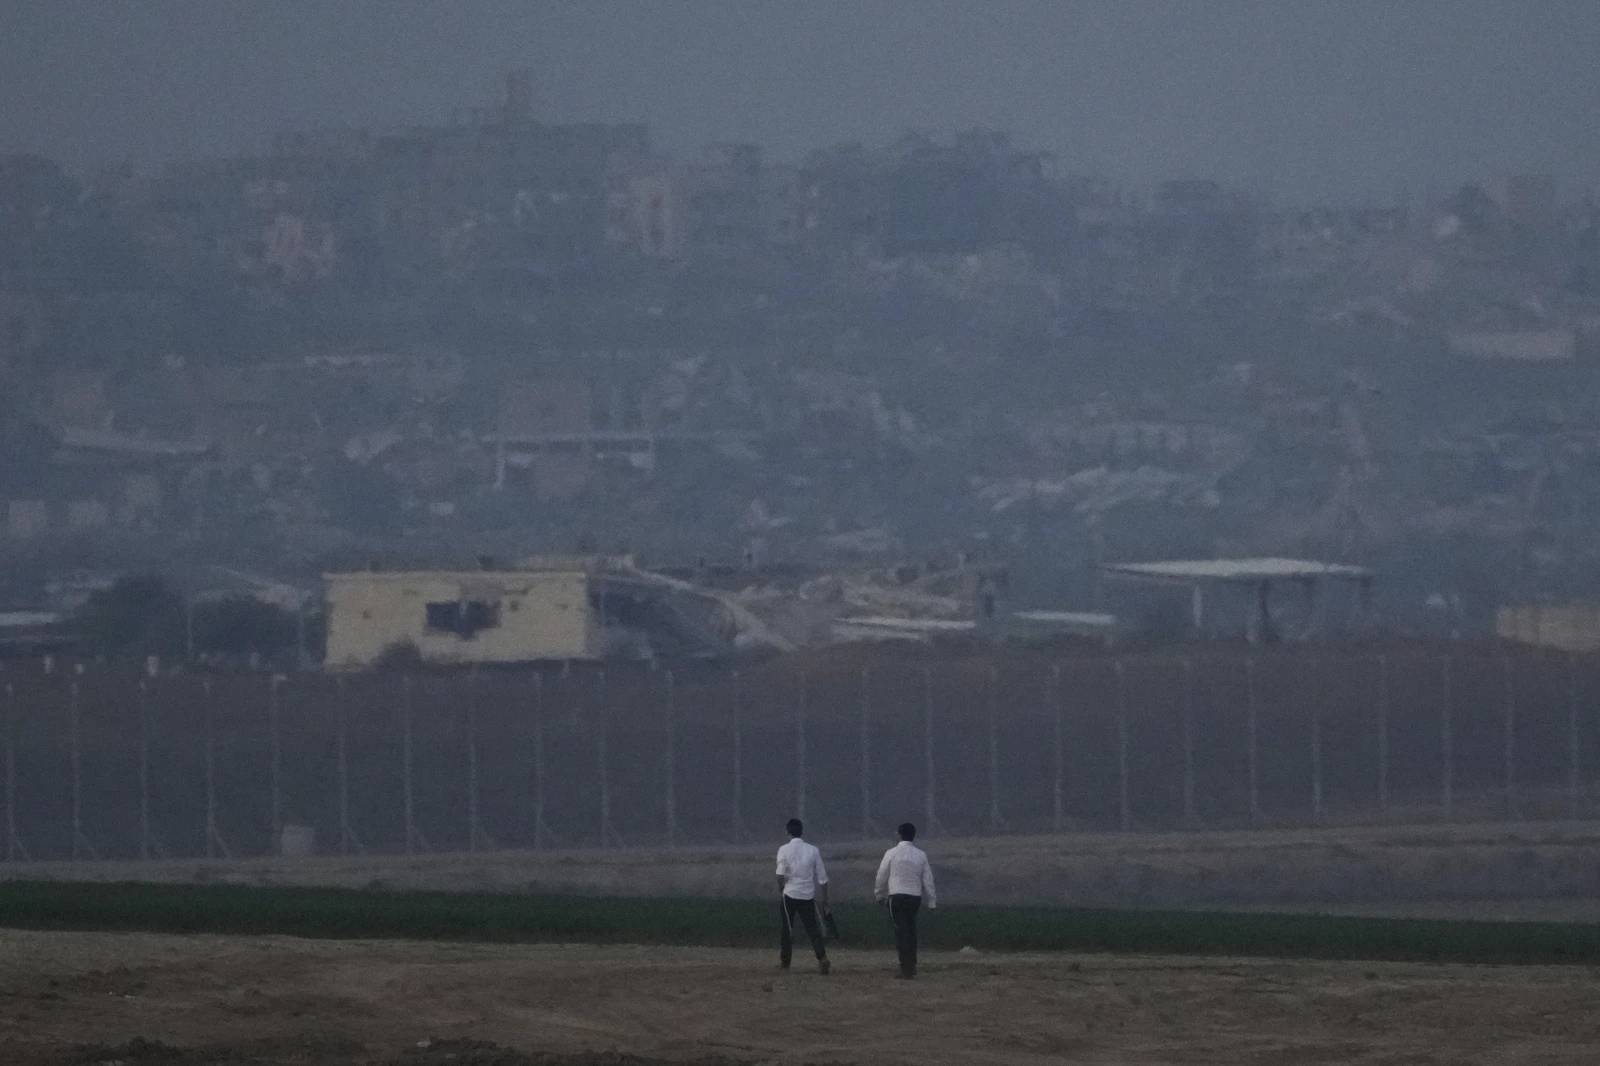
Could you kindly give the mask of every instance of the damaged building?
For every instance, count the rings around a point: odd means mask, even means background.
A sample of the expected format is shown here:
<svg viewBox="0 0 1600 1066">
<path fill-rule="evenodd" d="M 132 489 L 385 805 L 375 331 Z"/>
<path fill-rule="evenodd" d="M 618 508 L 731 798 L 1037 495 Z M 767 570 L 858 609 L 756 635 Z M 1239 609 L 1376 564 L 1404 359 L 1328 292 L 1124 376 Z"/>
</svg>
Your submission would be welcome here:
<svg viewBox="0 0 1600 1066">
<path fill-rule="evenodd" d="M 589 556 L 531 558 L 514 567 L 497 568 L 487 561 L 477 570 L 376 570 L 325 574 L 327 622 L 326 666 L 337 669 L 372 668 L 396 657 L 438 665 L 509 665 L 553 661 L 587 661 L 724 656 L 760 644 L 783 650 L 789 646 L 726 596 L 636 568 L 631 559 Z"/>
</svg>

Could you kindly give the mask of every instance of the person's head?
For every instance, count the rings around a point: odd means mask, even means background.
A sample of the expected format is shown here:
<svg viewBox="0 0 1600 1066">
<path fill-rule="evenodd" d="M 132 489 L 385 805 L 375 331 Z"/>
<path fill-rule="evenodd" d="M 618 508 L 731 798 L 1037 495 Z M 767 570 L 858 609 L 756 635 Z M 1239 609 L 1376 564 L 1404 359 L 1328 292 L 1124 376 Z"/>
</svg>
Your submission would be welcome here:
<svg viewBox="0 0 1600 1066">
<path fill-rule="evenodd" d="M 902 841 L 911 842 L 915 840 L 916 834 L 916 827 L 910 822 L 900 823 L 897 830 L 899 837 Z"/>
<path fill-rule="evenodd" d="M 797 818 L 792 818 L 787 822 L 786 827 L 788 834 L 793 838 L 800 838 L 803 834 L 803 824 L 801 820 Z"/>
</svg>

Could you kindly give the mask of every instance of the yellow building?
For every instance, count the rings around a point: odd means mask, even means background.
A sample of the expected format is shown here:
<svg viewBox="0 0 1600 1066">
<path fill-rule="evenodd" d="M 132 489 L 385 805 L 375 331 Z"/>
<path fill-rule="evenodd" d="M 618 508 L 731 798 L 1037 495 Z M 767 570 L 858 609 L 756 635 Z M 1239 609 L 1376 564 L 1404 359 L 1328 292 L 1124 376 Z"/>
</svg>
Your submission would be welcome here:
<svg viewBox="0 0 1600 1066">
<path fill-rule="evenodd" d="M 548 661 L 728 655 L 742 645 L 764 645 L 787 651 L 791 646 L 729 596 L 636 568 L 629 557 L 583 556 L 538 556 L 510 569 L 347 572 L 324 575 L 327 619 L 326 667 L 357 670 L 377 665 L 387 654 L 414 647 L 421 661 L 444 665 L 506 664 Z"/>
<path fill-rule="evenodd" d="M 1501 639 L 1573 652 L 1587 652 L 1600 650 L 1600 605 L 1569 604 L 1565 605 L 1526 605 L 1500 608 L 1497 614 L 1497 634 Z"/>
<path fill-rule="evenodd" d="M 356 572 L 325 575 L 328 620 L 326 663 L 331 668 L 370 668 L 389 650 L 411 644 L 425 661 L 444 664 L 509 663 L 544 660 L 597 659 L 604 657 L 607 643 L 598 582 L 605 580 L 593 560 L 552 560 L 508 570 Z"/>
</svg>

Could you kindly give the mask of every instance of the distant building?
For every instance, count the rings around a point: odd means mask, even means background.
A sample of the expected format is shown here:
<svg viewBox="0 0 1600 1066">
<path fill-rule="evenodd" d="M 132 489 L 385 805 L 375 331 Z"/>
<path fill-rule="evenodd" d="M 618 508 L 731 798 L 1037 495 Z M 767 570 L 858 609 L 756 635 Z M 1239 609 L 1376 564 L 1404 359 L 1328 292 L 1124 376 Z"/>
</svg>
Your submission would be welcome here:
<svg viewBox="0 0 1600 1066">
<path fill-rule="evenodd" d="M 750 642 L 782 647 L 787 645 L 726 596 L 635 568 L 630 559 L 596 556 L 540 556 L 508 569 L 347 572 L 325 575 L 327 626 L 326 666 L 337 669 L 370 668 L 396 649 L 413 648 L 424 662 L 442 665 L 509 664 L 554 661 L 725 655 Z"/>
<path fill-rule="evenodd" d="M 0 658 L 32 656 L 71 649 L 76 639 L 66 630 L 66 619 L 61 614 L 47 611 L 24 610 L 20 611 L 0 611 Z"/>
<path fill-rule="evenodd" d="M 55 371 L 46 379 L 44 391 L 46 399 L 45 409 L 39 413 L 51 426 L 61 428 L 102 428 L 111 421 L 111 410 L 109 402 L 109 375 L 101 371 Z"/>
<path fill-rule="evenodd" d="M 546 660 L 589 660 L 603 658 L 605 644 L 597 591 L 591 603 L 592 567 L 577 559 L 543 568 L 496 571 L 449 571 L 365 572 L 326 574 L 327 643 L 326 664 L 335 668 L 370 667 L 395 647 L 414 646 L 424 661 L 443 664 L 506 663 Z"/>
<path fill-rule="evenodd" d="M 1525 362 L 1569 362 L 1575 359 L 1577 352 L 1577 332 L 1568 328 L 1549 329 L 1463 330 L 1452 332 L 1447 339 L 1450 353 L 1459 357 L 1483 360 L 1505 360 Z"/>
<path fill-rule="evenodd" d="M 499 487 L 526 483 L 542 499 L 566 499 L 584 490 L 592 474 L 596 425 L 594 391 L 587 383 L 578 381 L 544 380 L 508 383 L 501 389 L 499 401 L 495 484 Z"/>
<path fill-rule="evenodd" d="M 682 182 L 670 169 L 658 168 L 655 172 L 617 178 L 608 200 L 608 217 L 607 238 L 611 243 L 632 246 L 639 254 L 649 258 L 676 259 L 684 254 L 684 211 Z"/>
<path fill-rule="evenodd" d="M 44 500 L 16 500 L 6 501 L 6 533 L 11 539 L 25 540 L 43 536 L 50 528 L 49 506 Z"/>
<path fill-rule="evenodd" d="M 1600 605 L 1588 604 L 1545 605 L 1534 604 L 1503 607 L 1497 612 L 1496 634 L 1504 640 L 1574 652 L 1600 651 Z"/>
<path fill-rule="evenodd" d="M 1321 589 L 1334 582 L 1350 583 L 1357 588 L 1356 614 L 1366 615 L 1374 573 L 1365 567 L 1288 558 L 1266 557 L 1259 558 L 1186 560 L 1107 564 L 1102 568 L 1108 576 L 1190 588 L 1193 631 L 1198 636 L 1207 632 L 1206 596 L 1229 588 L 1248 593 L 1250 601 L 1245 630 L 1249 643 L 1266 643 L 1280 639 L 1271 604 L 1272 591 L 1285 585 L 1298 586 L 1306 600 L 1304 636 L 1318 635 L 1325 630 L 1322 604 L 1325 596 Z"/>
<path fill-rule="evenodd" d="M 47 326 L 42 304 L 36 296 L 22 292 L 0 291 L 0 373 L 16 368 L 32 358 L 43 344 L 47 336 Z"/>
</svg>

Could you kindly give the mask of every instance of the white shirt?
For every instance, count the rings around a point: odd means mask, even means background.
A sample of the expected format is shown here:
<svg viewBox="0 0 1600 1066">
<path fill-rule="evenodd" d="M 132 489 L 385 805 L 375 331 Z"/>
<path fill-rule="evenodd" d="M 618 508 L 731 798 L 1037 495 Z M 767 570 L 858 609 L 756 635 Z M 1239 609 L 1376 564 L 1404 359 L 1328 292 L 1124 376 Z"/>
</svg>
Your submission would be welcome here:
<svg viewBox="0 0 1600 1066">
<path fill-rule="evenodd" d="M 828 877 L 818 849 L 800 838 L 793 838 L 778 850 L 776 873 L 786 878 L 783 891 L 786 896 L 798 900 L 810 900 L 815 898 L 816 886 L 828 884 Z"/>
<path fill-rule="evenodd" d="M 928 908 L 933 909 L 936 905 L 934 880 L 926 854 L 910 842 L 902 841 L 885 852 L 876 876 L 875 893 L 879 898 L 899 894 L 925 897 Z"/>
</svg>

